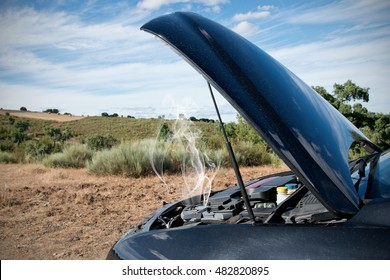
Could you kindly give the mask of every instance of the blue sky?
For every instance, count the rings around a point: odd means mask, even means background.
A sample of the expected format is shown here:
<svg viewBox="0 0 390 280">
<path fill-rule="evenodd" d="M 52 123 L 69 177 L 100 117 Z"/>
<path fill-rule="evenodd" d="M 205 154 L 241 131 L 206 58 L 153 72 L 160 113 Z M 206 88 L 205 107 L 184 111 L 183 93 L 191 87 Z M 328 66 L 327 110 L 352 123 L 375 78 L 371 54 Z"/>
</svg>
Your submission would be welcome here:
<svg viewBox="0 0 390 280">
<path fill-rule="evenodd" d="M 350 79 L 360 86 L 370 88 L 370 101 L 365 105 L 370 111 L 389 113 L 390 95 L 387 91 L 390 87 L 390 1 L 377 0 L 355 1 L 350 0 L 330 1 L 270 1 L 200 0 L 192 1 L 182 0 L 96 1 L 60 0 L 43 0 L 33 1 L 1 0 L 0 8 L 0 107 L 18 110 L 22 105 L 35 112 L 57 107 L 62 113 L 69 112 L 76 115 L 99 115 L 104 112 L 141 117 L 174 116 L 182 112 L 188 117 L 192 116 L 216 119 L 207 87 L 202 77 L 176 54 L 151 35 L 139 30 L 140 26 L 154 17 L 176 11 L 193 11 L 214 20 L 236 31 L 276 58 L 308 84 L 324 86 L 331 93 L 333 83 L 343 83 Z M 224 99 L 218 98 L 220 109 L 226 120 L 234 120 L 236 113 Z"/>
</svg>

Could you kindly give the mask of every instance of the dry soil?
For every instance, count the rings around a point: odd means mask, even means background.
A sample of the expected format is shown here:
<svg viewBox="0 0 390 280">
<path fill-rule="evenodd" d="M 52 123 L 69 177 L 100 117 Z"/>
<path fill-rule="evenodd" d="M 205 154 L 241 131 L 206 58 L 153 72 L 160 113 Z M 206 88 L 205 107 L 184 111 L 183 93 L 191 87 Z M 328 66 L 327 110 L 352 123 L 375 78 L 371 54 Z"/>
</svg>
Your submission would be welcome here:
<svg viewBox="0 0 390 280">
<path fill-rule="evenodd" d="M 126 230 L 135 225 L 145 216 L 156 209 L 162 206 L 163 202 L 170 202 L 182 198 L 182 189 L 183 179 L 179 176 L 167 176 L 168 187 L 163 185 L 157 176 L 152 176 L 140 178 L 129 178 L 117 176 L 108 176 L 100 177 L 88 174 L 85 169 L 54 169 L 35 164 L 0 164 L 0 259 L 36 259 L 40 260 L 55 259 L 104 259 L 110 248 Z M 286 166 L 278 167 L 267 167 L 245 168 L 241 169 L 244 181 L 268 174 L 286 170 Z M 224 169 L 219 171 L 213 183 L 213 190 L 223 189 L 236 183 L 233 170 Z"/>
</svg>

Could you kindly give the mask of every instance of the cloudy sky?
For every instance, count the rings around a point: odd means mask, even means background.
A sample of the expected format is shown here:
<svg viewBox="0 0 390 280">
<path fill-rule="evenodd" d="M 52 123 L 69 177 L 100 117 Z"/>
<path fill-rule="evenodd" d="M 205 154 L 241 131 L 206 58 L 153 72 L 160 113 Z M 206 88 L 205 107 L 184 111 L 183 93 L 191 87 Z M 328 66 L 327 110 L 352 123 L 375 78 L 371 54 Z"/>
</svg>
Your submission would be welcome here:
<svg viewBox="0 0 390 280">
<path fill-rule="evenodd" d="M 104 112 L 141 117 L 173 116 L 182 112 L 188 117 L 192 116 L 216 119 L 206 83 L 199 74 L 161 42 L 149 34 L 139 30 L 140 26 L 155 17 L 176 11 L 190 11 L 199 13 L 232 29 L 248 39 L 280 61 L 308 84 L 324 86 L 331 93 L 333 83 L 343 83 L 350 79 L 360 86 L 370 88 L 370 101 L 366 106 L 371 111 L 389 113 L 390 95 L 387 91 L 390 87 L 390 1 L 376 0 L 302 1 L 203 0 L 134 0 L 120 1 L 98 0 L 81 1 L 75 0 L 41 0 L 33 1 L 1 0 L 0 5 L 0 108 L 18 110 L 22 105 L 33 111 L 40 111 L 50 108 L 54 108 L 77 115 L 99 115 Z M 223 98 L 218 98 L 223 115 L 229 120 L 234 119 L 235 113 Z"/>
</svg>

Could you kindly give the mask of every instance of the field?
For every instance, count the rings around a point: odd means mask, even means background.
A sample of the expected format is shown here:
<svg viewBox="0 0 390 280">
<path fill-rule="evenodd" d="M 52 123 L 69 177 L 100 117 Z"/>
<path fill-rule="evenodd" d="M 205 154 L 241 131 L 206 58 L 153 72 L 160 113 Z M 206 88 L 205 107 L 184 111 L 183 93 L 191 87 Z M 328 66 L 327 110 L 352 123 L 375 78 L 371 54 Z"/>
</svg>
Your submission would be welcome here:
<svg viewBox="0 0 390 280">
<path fill-rule="evenodd" d="M 167 176 L 168 187 L 164 186 L 156 176 L 145 177 L 136 179 L 116 176 L 108 176 L 100 177 L 87 174 L 85 169 L 58 169 L 47 168 L 39 164 L 0 164 L 0 259 L 93 259 L 104 259 L 109 249 L 120 236 L 129 228 L 137 224 L 145 215 L 162 206 L 163 202 L 171 202 L 182 197 L 181 188 L 184 180 L 179 176 Z M 247 167 L 241 169 L 244 181 L 267 174 L 285 170 L 285 166 L 280 167 L 265 166 L 252 168 Z M 215 179 L 213 185 L 213 190 L 223 189 L 236 183 L 233 170 L 221 169 Z"/>
<path fill-rule="evenodd" d="M 165 122 L 171 127 L 175 121 L 155 118 L 141 119 L 137 119 L 124 117 L 78 116 L 61 115 L 37 112 L 10 110 L 6 110 L 0 109 L 0 127 L 10 128 L 12 127 L 9 123 L 9 116 L 22 120 L 28 120 L 30 124 L 28 132 L 31 135 L 44 133 L 44 127 L 57 127 L 62 130 L 66 128 L 71 131 L 75 139 L 79 141 L 84 139 L 90 135 L 111 135 L 119 140 L 138 140 L 148 138 L 155 138 L 161 125 Z M 195 126 L 202 131 L 203 135 L 207 138 L 215 134 L 219 130 L 217 124 L 204 122 L 196 122 Z"/>
<path fill-rule="evenodd" d="M 5 115 L 7 112 L 10 116 L 14 116 L 22 118 L 26 118 L 44 120 L 50 121 L 65 122 L 73 121 L 82 119 L 85 117 L 81 116 L 75 116 L 67 115 L 53 114 L 41 112 L 20 111 L 14 110 L 8 110 L 0 109 L 0 115 Z"/>
</svg>

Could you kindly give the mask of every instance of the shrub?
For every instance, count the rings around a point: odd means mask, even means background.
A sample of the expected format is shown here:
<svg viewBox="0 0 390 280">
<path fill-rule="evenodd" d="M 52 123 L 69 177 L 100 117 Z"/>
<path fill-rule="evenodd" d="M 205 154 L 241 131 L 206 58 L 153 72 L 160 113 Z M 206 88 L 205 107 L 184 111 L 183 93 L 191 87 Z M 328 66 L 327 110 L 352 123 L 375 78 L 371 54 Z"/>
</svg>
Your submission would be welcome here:
<svg viewBox="0 0 390 280">
<path fill-rule="evenodd" d="M 102 135 L 92 135 L 88 137 L 87 137 L 86 141 L 85 141 L 88 147 L 89 148 L 97 151 L 105 149 L 109 149 L 111 148 L 119 142 L 118 140 L 111 135 L 104 136 Z"/>
<path fill-rule="evenodd" d="M 55 151 L 54 149 L 55 147 L 54 146 L 49 139 L 45 137 L 39 141 L 28 141 L 25 146 L 25 152 L 26 160 L 29 162 L 41 161 L 44 157 L 51 153 Z"/>
<path fill-rule="evenodd" d="M 225 167 L 231 167 L 231 160 L 229 156 L 229 154 L 226 148 L 224 147 L 220 149 L 216 149 L 209 151 L 206 152 L 209 156 L 218 166 Z"/>
<path fill-rule="evenodd" d="M 235 146 L 234 153 L 235 151 L 236 159 L 238 164 L 244 166 L 254 166 L 270 164 L 272 163 L 272 158 L 270 154 L 267 150 L 266 146 L 260 143 L 256 144 L 251 143 L 242 141 L 243 142 L 238 142 Z"/>
<path fill-rule="evenodd" d="M 172 132 L 169 127 L 167 123 L 165 121 L 161 126 L 158 135 L 158 139 L 161 140 L 166 141 L 172 138 Z"/>
<path fill-rule="evenodd" d="M 155 169 L 160 172 L 163 165 L 166 171 L 172 171 L 174 168 L 172 161 L 165 155 L 166 149 L 165 143 L 158 143 L 156 148 L 154 140 L 147 139 L 131 143 L 125 142 L 109 150 L 103 150 L 96 153 L 93 157 L 91 161 L 86 165 L 89 172 L 100 175 L 112 174 L 117 175 L 123 175 L 136 177 L 153 174 L 153 167 L 150 160 L 152 151 L 154 151 L 154 163 Z"/>
<path fill-rule="evenodd" d="M 14 125 L 15 121 L 16 121 L 14 117 L 13 119 L 12 115 L 11 117 L 7 111 L 6 115 L 8 116 L 8 122 L 10 125 Z"/>
<path fill-rule="evenodd" d="M 131 143 L 127 142 L 121 144 L 109 150 L 102 150 L 97 152 L 87 164 L 87 168 L 90 173 L 101 175 L 113 174 L 114 175 L 122 175 L 136 177 L 152 174 L 156 172 L 161 175 L 163 173 L 175 173 L 181 171 L 189 174 L 198 168 L 199 163 L 204 164 L 206 168 L 221 166 L 226 167 L 230 167 L 231 163 L 228 152 L 225 147 L 218 149 L 208 150 L 204 153 L 195 151 L 191 155 L 190 148 L 180 143 L 165 141 L 157 141 L 149 139 Z M 242 166 L 253 166 L 267 164 L 279 164 L 280 162 L 277 156 L 267 151 L 267 146 L 260 144 L 253 144 L 249 142 L 238 142 L 234 148 L 238 164 Z"/>
<path fill-rule="evenodd" d="M 17 161 L 13 153 L 8 152 L 0 151 L 0 163 L 16 163 Z"/>
<path fill-rule="evenodd" d="M 59 153 L 52 154 L 45 158 L 42 162 L 45 166 L 50 167 L 74 168 L 81 168 L 85 167 L 88 160 L 91 160 L 94 152 L 87 147 L 86 145 L 82 145 L 78 144 L 79 145 L 74 145 L 68 146 L 64 148 L 63 152 Z"/>
<path fill-rule="evenodd" d="M 11 140 L 7 139 L 0 139 L 0 151 L 13 151 L 14 149 L 14 144 Z"/>
</svg>

